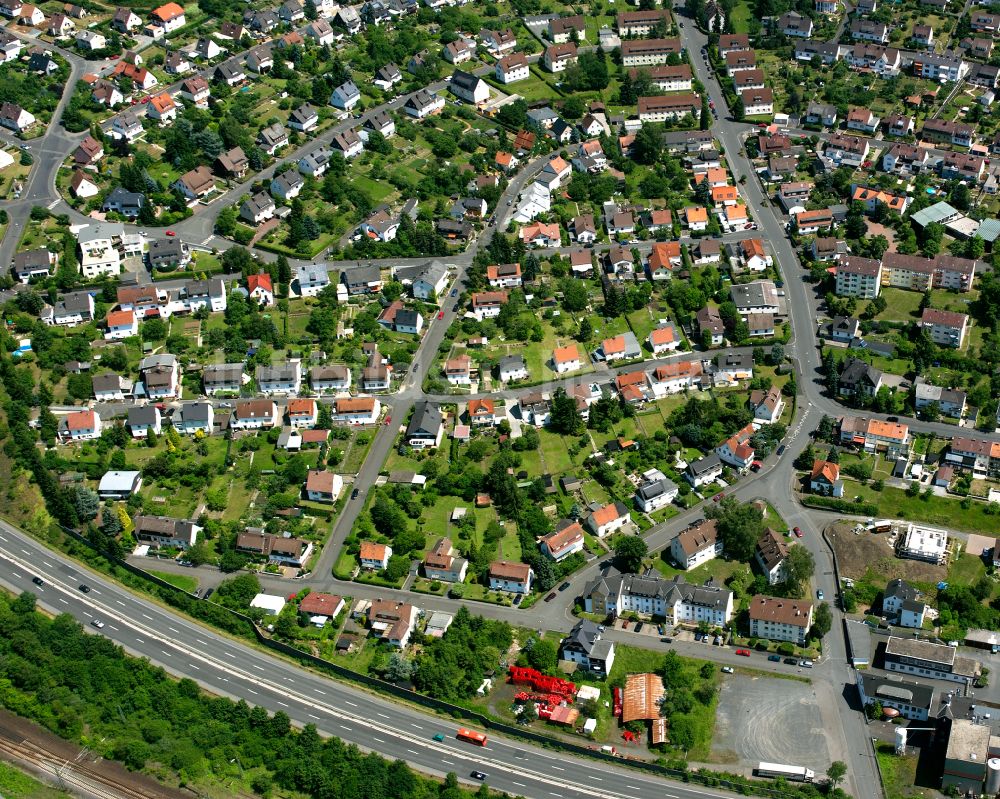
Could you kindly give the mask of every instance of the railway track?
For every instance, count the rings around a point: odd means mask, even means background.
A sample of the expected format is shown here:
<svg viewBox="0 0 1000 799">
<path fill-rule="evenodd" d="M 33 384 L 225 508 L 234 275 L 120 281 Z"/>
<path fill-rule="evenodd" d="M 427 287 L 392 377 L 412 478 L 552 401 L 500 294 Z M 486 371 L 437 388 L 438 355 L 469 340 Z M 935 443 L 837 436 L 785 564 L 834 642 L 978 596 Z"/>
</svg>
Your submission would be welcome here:
<svg viewBox="0 0 1000 799">
<path fill-rule="evenodd" d="M 25 764 L 31 769 L 53 777 L 59 786 L 75 794 L 102 799 L 149 799 L 149 795 L 107 775 L 85 762 L 66 760 L 57 756 L 26 740 L 16 741 L 0 736 L 0 753 L 17 762 Z"/>
</svg>

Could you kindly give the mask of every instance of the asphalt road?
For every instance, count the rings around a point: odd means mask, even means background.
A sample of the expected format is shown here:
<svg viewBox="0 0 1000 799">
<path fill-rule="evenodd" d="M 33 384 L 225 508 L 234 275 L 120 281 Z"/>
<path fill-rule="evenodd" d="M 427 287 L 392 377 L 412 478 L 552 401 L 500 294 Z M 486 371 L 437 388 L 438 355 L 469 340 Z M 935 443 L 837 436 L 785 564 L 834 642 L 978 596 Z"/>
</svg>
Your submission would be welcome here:
<svg viewBox="0 0 1000 799">
<path fill-rule="evenodd" d="M 175 675 L 192 677 L 209 691 L 287 714 L 296 724 L 314 724 L 320 731 L 394 759 L 403 759 L 422 772 L 440 775 L 454 771 L 463 782 L 478 784 L 468 776 L 474 769 L 487 773 L 489 787 L 534 799 L 582 797 L 605 799 L 690 799 L 731 796 L 724 792 L 692 788 L 611 764 L 566 756 L 491 735 L 484 749 L 455 740 L 456 725 L 452 720 L 435 718 L 345 684 L 323 678 L 179 616 L 95 574 L 0 522 L 0 584 L 16 592 L 29 591 L 37 595 L 39 606 L 56 613 L 68 613 L 85 626 L 98 619 L 105 625 L 101 632 L 133 654 L 158 664 Z M 443 743 L 431 740 L 439 731 L 447 736 Z M 31 584 L 33 575 L 45 580 L 42 587 Z M 92 589 L 86 594 L 78 589 L 83 583 Z"/>
</svg>

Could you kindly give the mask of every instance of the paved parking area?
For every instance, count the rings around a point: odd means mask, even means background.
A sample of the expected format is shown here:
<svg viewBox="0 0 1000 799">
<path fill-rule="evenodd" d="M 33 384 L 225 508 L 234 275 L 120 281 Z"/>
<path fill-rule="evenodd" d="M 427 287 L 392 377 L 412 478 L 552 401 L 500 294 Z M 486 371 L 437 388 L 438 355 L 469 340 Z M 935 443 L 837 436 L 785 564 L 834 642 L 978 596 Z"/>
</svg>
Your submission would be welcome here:
<svg viewBox="0 0 1000 799">
<path fill-rule="evenodd" d="M 761 761 L 766 761 L 807 767 L 824 773 L 832 760 L 819 702 L 812 685 L 794 680 L 761 677 L 737 673 L 724 678 L 719 698 L 713 747 L 713 759 L 747 773 Z"/>
</svg>

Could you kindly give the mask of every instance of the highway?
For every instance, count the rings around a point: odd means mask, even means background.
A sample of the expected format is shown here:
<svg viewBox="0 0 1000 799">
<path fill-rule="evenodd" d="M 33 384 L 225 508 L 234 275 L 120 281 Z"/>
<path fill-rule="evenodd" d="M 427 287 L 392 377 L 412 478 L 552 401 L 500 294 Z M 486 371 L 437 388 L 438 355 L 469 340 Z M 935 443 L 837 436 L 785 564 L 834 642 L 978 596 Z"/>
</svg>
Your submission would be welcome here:
<svg viewBox="0 0 1000 799">
<path fill-rule="evenodd" d="M 288 715 L 297 725 L 313 724 L 321 731 L 392 759 L 402 759 L 422 772 L 439 775 L 454 771 L 463 782 L 476 785 L 469 775 L 474 769 L 487 773 L 489 787 L 533 799 L 584 797 L 602 799 L 690 799 L 732 796 L 724 792 L 711 791 L 666 781 L 612 764 L 558 754 L 492 735 L 483 749 L 454 739 L 458 725 L 452 720 L 439 719 L 347 684 L 329 680 L 172 613 L 33 541 L 6 523 L 0 522 L 0 584 L 15 592 L 29 591 L 37 595 L 39 606 L 54 613 L 68 613 L 85 626 L 98 619 L 105 625 L 101 632 L 133 654 L 150 660 L 177 676 L 189 676 L 211 692 Z M 431 740 L 439 732 L 446 735 L 444 743 Z M 45 580 L 40 587 L 31 582 L 35 575 Z M 81 583 L 90 586 L 89 594 L 78 590 Z"/>
</svg>

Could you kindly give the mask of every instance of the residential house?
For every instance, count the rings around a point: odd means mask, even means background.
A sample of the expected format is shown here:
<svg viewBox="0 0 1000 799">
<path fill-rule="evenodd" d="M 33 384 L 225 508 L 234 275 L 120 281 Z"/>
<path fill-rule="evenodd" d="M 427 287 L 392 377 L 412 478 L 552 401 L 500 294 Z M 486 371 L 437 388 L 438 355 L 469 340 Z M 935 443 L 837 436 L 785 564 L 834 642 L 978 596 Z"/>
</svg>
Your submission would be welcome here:
<svg viewBox="0 0 1000 799">
<path fill-rule="evenodd" d="M 199 432 L 205 435 L 213 434 L 214 416 L 214 409 L 211 403 L 205 402 L 187 402 L 181 404 L 180 408 L 175 412 L 172 418 L 172 424 L 177 431 L 183 434 L 195 435 Z"/>
<path fill-rule="evenodd" d="M 749 467 L 754 459 L 755 451 L 750 441 L 755 432 L 753 424 L 748 424 L 717 447 L 715 451 L 724 462 L 738 469 L 745 469 Z"/>
<path fill-rule="evenodd" d="M 549 46 L 545 51 L 543 58 L 543 62 L 546 69 L 550 72 L 557 73 L 565 71 L 568 67 L 576 63 L 578 59 L 577 46 L 571 42 L 563 44 L 557 44 Z"/>
<path fill-rule="evenodd" d="M 250 400 L 237 403 L 233 413 L 231 428 L 239 430 L 268 428 L 273 427 L 277 424 L 279 417 L 277 406 L 273 400 Z"/>
<path fill-rule="evenodd" d="M 426 401 L 420 401 L 415 404 L 413 413 L 406 429 L 404 437 L 409 446 L 420 449 L 439 446 L 444 432 L 444 419 L 438 406 Z"/>
<path fill-rule="evenodd" d="M 343 481 L 342 476 L 333 472 L 316 470 L 308 470 L 304 491 L 307 499 L 314 502 L 333 503 L 338 499 L 343 489 Z"/>
<path fill-rule="evenodd" d="M 455 69 L 449 82 L 449 89 L 457 98 L 471 104 L 478 105 L 486 102 L 490 96 L 489 86 L 480 78 L 473 74 Z"/>
<path fill-rule="evenodd" d="M 875 396 L 883 382 L 883 375 L 881 371 L 861 360 L 856 358 L 851 358 L 847 362 L 840 375 L 838 386 L 838 392 L 842 395 L 857 398 Z"/>
<path fill-rule="evenodd" d="M 703 485 L 714 482 L 722 476 L 723 470 L 723 463 L 715 451 L 706 456 L 691 462 L 685 472 L 685 479 L 696 489 Z"/>
<path fill-rule="evenodd" d="M 777 641 L 787 641 L 800 646 L 805 645 L 809 631 L 813 622 L 813 606 L 811 602 L 758 595 L 751 600 L 749 610 L 750 634 L 754 637 Z"/>
<path fill-rule="evenodd" d="M 127 421 L 132 437 L 136 439 L 145 438 L 150 434 L 158 435 L 162 432 L 161 415 L 159 409 L 156 405 L 147 405 L 145 406 L 133 406 L 128 409 Z"/>
<path fill-rule="evenodd" d="M 162 516 L 153 516 L 141 514 L 135 517 L 133 534 L 138 542 L 155 548 L 178 549 L 186 550 L 196 543 L 198 534 L 204 529 L 193 521 L 178 519 Z"/>
<path fill-rule="evenodd" d="M 59 425 L 59 436 L 61 440 L 69 442 L 92 440 L 99 438 L 102 431 L 102 420 L 96 411 L 90 410 L 72 412 L 63 417 Z"/>
<path fill-rule="evenodd" d="M 722 554 L 724 549 L 723 539 L 719 537 L 715 520 L 702 519 L 690 525 L 671 540 L 670 547 L 671 557 L 678 566 L 685 570 L 690 570 Z"/>
<path fill-rule="evenodd" d="M 274 155 L 277 150 L 288 144 L 288 135 L 286 130 L 278 121 L 272 124 L 263 128 L 257 135 L 256 143 L 269 155 Z"/>
<path fill-rule="evenodd" d="M 341 397 L 336 399 L 331 408 L 331 419 L 335 424 L 369 425 L 376 423 L 381 411 L 381 403 L 375 397 Z"/>
<path fill-rule="evenodd" d="M 615 502 L 598 507 L 589 514 L 584 523 L 591 532 L 602 539 L 620 530 L 631 523 L 631 513 L 625 505 L 619 502 Z"/>
<path fill-rule="evenodd" d="M 238 534 L 236 542 L 236 551 L 253 556 L 263 557 L 267 562 L 282 566 L 301 568 L 306 565 L 313 552 L 313 544 L 305 540 L 291 537 L 287 538 L 267 534 L 258 528 L 248 528 L 245 532 Z"/>
<path fill-rule="evenodd" d="M 502 591 L 524 595 L 530 593 L 531 583 L 534 577 L 533 571 L 527 563 L 514 563 L 506 561 L 495 561 L 490 564 L 488 574 L 490 590 Z"/>
<path fill-rule="evenodd" d="M 825 460 L 818 459 L 814 461 L 810 477 L 810 491 L 816 494 L 835 497 L 839 498 L 843 496 L 843 483 L 839 476 L 839 465 Z"/>
<path fill-rule="evenodd" d="M 756 389 L 751 392 L 748 404 L 753 414 L 753 421 L 759 423 L 774 424 L 779 420 L 786 404 L 782 398 L 780 387 L 773 386 L 769 389 Z"/>
<path fill-rule="evenodd" d="M 651 469 L 643 473 L 641 481 L 635 491 L 634 499 L 637 506 L 643 513 L 651 513 L 670 504 L 679 494 L 678 486 L 657 469 Z"/>
<path fill-rule="evenodd" d="M 943 346 L 960 349 L 964 344 L 969 325 L 969 318 L 966 314 L 929 308 L 925 308 L 922 312 L 920 326 L 927 332 L 934 343 Z"/>
<path fill-rule="evenodd" d="M 788 547 L 783 536 L 768 526 L 755 544 L 754 560 L 761 572 L 766 578 L 769 585 L 773 585 L 783 582 L 786 578 L 786 568 L 788 552 Z"/>
<path fill-rule="evenodd" d="M 558 563 L 571 555 L 584 550 L 584 536 L 583 529 L 579 522 L 563 522 L 558 526 L 556 531 L 540 539 L 541 552 Z"/>
<path fill-rule="evenodd" d="M 447 538 L 439 538 L 434 547 L 426 553 L 422 564 L 424 575 L 427 579 L 450 583 L 463 583 L 468 569 L 468 560 L 458 556 L 451 540 Z"/>
<path fill-rule="evenodd" d="M 507 355 L 500 359 L 497 369 L 499 380 L 504 383 L 528 379 L 529 374 L 525 360 L 522 355 Z"/>
</svg>

